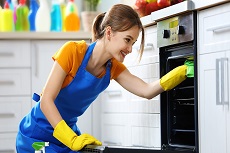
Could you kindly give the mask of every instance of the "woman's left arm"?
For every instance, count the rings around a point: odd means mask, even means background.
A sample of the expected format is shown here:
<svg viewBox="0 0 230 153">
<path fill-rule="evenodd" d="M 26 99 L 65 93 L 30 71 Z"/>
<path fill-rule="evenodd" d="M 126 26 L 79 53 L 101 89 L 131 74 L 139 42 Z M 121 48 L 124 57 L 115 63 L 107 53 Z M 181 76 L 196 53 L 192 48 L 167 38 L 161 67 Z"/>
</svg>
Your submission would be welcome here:
<svg viewBox="0 0 230 153">
<path fill-rule="evenodd" d="M 157 80 L 151 83 L 147 83 L 143 81 L 143 80 L 136 76 L 130 73 L 128 69 L 125 69 L 115 80 L 124 88 L 130 92 L 136 95 L 144 98 L 151 99 L 164 91 L 160 84 L 160 80 Z"/>
</svg>

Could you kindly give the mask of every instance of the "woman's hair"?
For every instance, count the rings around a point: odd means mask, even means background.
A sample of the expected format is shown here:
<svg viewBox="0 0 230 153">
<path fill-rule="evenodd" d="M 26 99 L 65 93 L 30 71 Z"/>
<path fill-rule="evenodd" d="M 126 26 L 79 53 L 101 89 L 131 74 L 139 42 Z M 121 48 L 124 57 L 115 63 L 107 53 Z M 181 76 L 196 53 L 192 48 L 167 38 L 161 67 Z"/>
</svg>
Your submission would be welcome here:
<svg viewBox="0 0 230 153">
<path fill-rule="evenodd" d="M 98 39 L 102 38 L 104 35 L 106 27 L 110 26 L 113 32 L 120 32 L 128 30 L 134 26 L 138 26 L 141 31 L 142 35 L 141 43 L 140 48 L 140 60 L 141 58 L 143 53 L 144 45 L 144 29 L 142 24 L 140 18 L 135 10 L 131 7 L 127 5 L 121 4 L 116 4 L 106 13 L 102 13 L 97 16 L 94 20 L 92 30 L 92 41 L 96 41 Z"/>
</svg>

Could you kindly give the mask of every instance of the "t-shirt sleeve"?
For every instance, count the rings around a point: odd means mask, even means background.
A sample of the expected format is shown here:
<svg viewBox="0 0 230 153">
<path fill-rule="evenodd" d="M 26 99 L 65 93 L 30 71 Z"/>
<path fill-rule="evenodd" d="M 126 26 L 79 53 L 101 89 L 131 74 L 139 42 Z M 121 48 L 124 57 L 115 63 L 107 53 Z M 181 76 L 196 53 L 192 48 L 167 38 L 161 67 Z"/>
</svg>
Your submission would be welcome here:
<svg viewBox="0 0 230 153">
<path fill-rule="evenodd" d="M 111 79 L 116 79 L 120 74 L 122 72 L 126 69 L 126 67 L 123 63 L 119 62 L 115 59 L 112 59 L 112 64 L 111 75 Z"/>
<path fill-rule="evenodd" d="M 76 42 L 74 41 L 68 41 L 52 56 L 52 59 L 58 62 L 65 72 L 68 74 L 75 68 L 74 65 L 75 67 L 74 63 L 75 65 L 76 63 L 78 68 L 79 66 L 82 61 L 83 57 L 85 53 L 86 47 L 86 43 L 83 41 Z"/>
<path fill-rule="evenodd" d="M 69 41 L 65 43 L 52 57 L 53 60 L 57 61 L 62 68 L 67 74 L 66 80 L 65 78 L 62 88 L 63 87 L 64 87 L 70 83 L 76 74 L 77 71 L 80 66 L 86 51 L 86 48 L 87 46 L 85 41 Z"/>
</svg>

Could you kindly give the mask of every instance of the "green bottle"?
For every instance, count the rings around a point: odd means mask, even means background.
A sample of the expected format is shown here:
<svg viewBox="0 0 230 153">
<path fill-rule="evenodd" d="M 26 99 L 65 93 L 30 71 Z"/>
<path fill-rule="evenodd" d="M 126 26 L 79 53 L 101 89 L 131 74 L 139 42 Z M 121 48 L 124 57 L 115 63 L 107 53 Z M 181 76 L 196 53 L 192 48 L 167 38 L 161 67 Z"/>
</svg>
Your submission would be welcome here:
<svg viewBox="0 0 230 153">
<path fill-rule="evenodd" d="M 30 30 L 29 19 L 28 21 L 29 10 L 28 6 L 26 4 L 26 0 L 20 0 L 19 3 L 18 7 L 16 9 L 16 17 L 15 30 L 18 31 L 28 31 Z"/>
</svg>

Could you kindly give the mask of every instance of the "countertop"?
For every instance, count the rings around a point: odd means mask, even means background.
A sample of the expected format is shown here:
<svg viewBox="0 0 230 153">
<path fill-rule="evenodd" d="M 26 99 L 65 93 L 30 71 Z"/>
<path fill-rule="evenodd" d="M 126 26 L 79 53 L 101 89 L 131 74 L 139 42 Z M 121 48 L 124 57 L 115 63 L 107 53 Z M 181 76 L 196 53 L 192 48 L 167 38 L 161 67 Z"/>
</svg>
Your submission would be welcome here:
<svg viewBox="0 0 230 153">
<path fill-rule="evenodd" d="M 0 32 L 0 40 L 4 40 L 11 39 L 9 40 L 16 39 L 20 39 L 27 40 L 25 39 L 31 40 L 35 39 L 36 40 L 63 40 L 67 39 L 86 40 L 91 39 L 91 33 L 82 31 L 78 31 L 80 32 Z"/>
</svg>

